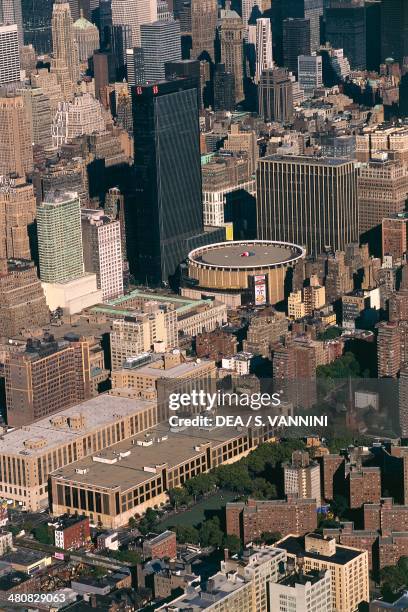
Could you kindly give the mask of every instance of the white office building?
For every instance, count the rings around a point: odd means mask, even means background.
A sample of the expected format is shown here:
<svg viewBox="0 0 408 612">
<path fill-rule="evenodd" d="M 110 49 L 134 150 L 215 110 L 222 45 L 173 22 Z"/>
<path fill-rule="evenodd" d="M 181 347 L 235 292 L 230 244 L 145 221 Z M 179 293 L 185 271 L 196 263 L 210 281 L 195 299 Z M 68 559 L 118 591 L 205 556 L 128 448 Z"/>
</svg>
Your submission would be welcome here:
<svg viewBox="0 0 408 612">
<path fill-rule="evenodd" d="M 0 86 L 6 84 L 20 81 L 20 58 L 19 49 L 18 28 L 16 24 L 10 25 L 0 25 Z"/>
</svg>

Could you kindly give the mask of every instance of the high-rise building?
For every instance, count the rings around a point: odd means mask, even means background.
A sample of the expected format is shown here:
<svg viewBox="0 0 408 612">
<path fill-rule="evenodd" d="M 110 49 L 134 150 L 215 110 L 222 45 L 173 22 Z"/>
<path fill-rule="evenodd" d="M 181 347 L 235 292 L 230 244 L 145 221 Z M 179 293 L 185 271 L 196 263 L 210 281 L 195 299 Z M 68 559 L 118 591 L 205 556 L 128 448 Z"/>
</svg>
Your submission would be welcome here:
<svg viewBox="0 0 408 612">
<path fill-rule="evenodd" d="M 37 209 L 37 224 L 40 270 L 40 279 L 46 283 L 57 283 L 72 280 L 81 276 L 84 272 L 81 225 L 80 201 L 76 194 L 62 192 L 49 194 L 45 201 Z"/>
<path fill-rule="evenodd" d="M 15 95 L 15 96 L 0 98 L 0 175 L 6 175 L 11 173 L 15 173 L 23 177 L 33 169 L 32 132 L 32 127 L 23 98 L 21 96 Z"/>
<path fill-rule="evenodd" d="M 54 117 L 52 127 L 52 139 L 54 147 L 58 147 L 77 137 L 85 134 L 90 135 L 97 132 L 103 132 L 105 129 L 105 122 L 102 110 L 101 103 L 90 94 L 86 93 L 82 95 L 75 96 L 72 102 L 61 102 Z"/>
<path fill-rule="evenodd" d="M 194 78 L 197 84 L 199 103 L 200 110 L 203 106 L 203 91 L 206 83 L 206 79 L 202 79 L 202 65 L 208 66 L 208 62 L 201 62 L 198 60 L 188 59 L 190 60 L 182 60 L 174 62 L 168 62 L 165 66 L 165 76 L 167 80 L 171 80 L 175 78 Z"/>
<path fill-rule="evenodd" d="M 73 21 L 70 10 L 70 5 L 65 0 L 56 0 L 53 7 L 52 20 L 53 55 L 56 62 L 57 71 L 66 69 L 72 83 L 76 84 L 80 77 L 78 53 L 78 48 L 75 40 L 75 36 L 73 26 Z"/>
<path fill-rule="evenodd" d="M 75 337 L 74 341 L 56 341 L 51 337 L 46 337 L 45 341 L 33 340 L 28 341 L 26 349 L 23 353 L 8 354 L 5 369 L 7 409 L 7 421 L 10 426 L 17 427 L 28 425 L 34 421 L 74 405 L 91 397 L 90 370 L 90 344 L 88 340 Z"/>
<path fill-rule="evenodd" d="M 73 27 L 74 37 L 78 47 L 78 55 L 80 63 L 87 63 L 88 59 L 92 57 L 94 51 L 99 49 L 100 45 L 99 29 L 93 24 L 83 17 L 82 17 L 73 23 Z"/>
<path fill-rule="evenodd" d="M 310 32 L 311 52 L 314 52 L 318 50 L 320 46 L 320 21 L 323 14 L 323 0 L 285 0 L 282 9 L 282 15 L 283 19 L 290 18 L 296 18 L 309 19 L 310 25 Z"/>
<path fill-rule="evenodd" d="M 335 251 L 344 249 L 345 245 L 358 239 L 357 177 L 353 162 L 339 159 L 273 155 L 259 160 L 257 180 L 257 203 L 258 235 L 259 239 L 280 240 L 306 246 L 308 253 L 314 255 L 321 253 L 328 247 Z M 310 186 L 306 192 L 303 187 L 306 182 Z"/>
<path fill-rule="evenodd" d="M 145 76 L 144 63 L 144 55 L 143 50 L 140 46 L 139 48 L 131 48 L 126 50 L 126 57 L 127 79 L 128 84 L 132 87 L 136 85 L 140 85 L 146 82 Z"/>
<path fill-rule="evenodd" d="M 388 322 L 381 322 L 378 326 L 377 353 L 378 361 L 378 377 L 389 377 L 396 378 L 401 366 L 401 332 L 397 322 L 391 321 L 393 322 L 386 321 Z"/>
<path fill-rule="evenodd" d="M 312 97 L 315 90 L 323 85 L 322 66 L 322 57 L 315 55 L 302 55 L 298 57 L 298 81 L 306 96 L 307 97 Z"/>
<path fill-rule="evenodd" d="M 217 111 L 233 111 L 236 105 L 235 86 L 235 75 L 227 71 L 224 64 L 216 64 L 214 75 L 214 109 Z"/>
<path fill-rule="evenodd" d="M 303 55 L 310 56 L 311 50 L 310 20 L 301 18 L 288 18 L 283 21 L 283 42 L 284 64 L 289 71 L 297 74 L 298 68 L 298 56 Z"/>
<path fill-rule="evenodd" d="M 0 259 L 12 259 L 31 260 L 31 256 L 28 229 L 30 225 L 34 222 L 36 215 L 36 203 L 33 186 L 32 184 L 27 184 L 24 178 L 19 177 L 11 179 L 9 188 L 0 191 Z"/>
<path fill-rule="evenodd" d="M 255 82 L 259 84 L 261 75 L 264 70 L 273 69 L 273 61 L 272 31 L 270 18 L 261 18 L 256 20 L 256 46 L 255 44 L 256 59 Z"/>
<path fill-rule="evenodd" d="M 118 188 L 114 187 L 114 188 L 109 189 L 105 196 L 104 210 L 106 215 L 113 220 L 119 221 L 121 234 L 121 249 L 123 261 L 127 263 L 126 233 L 125 213 L 124 204 L 124 197 Z"/>
<path fill-rule="evenodd" d="M 17 25 L 0 25 L 0 86 L 6 84 L 20 81 L 20 57 Z"/>
<path fill-rule="evenodd" d="M 369 601 L 369 585 L 368 552 L 349 547 L 338 545 L 335 539 L 316 534 L 309 533 L 303 538 L 297 538 L 289 536 L 277 542 L 276 546 L 280 549 L 286 550 L 289 558 L 296 562 L 300 557 L 303 561 L 303 570 L 306 574 L 312 570 L 325 571 L 329 570 L 331 575 L 332 601 L 332 609 L 344 612 L 353 612 L 361 603 Z"/>
<path fill-rule="evenodd" d="M 408 213 L 404 212 L 388 216 L 382 219 L 382 255 L 383 259 L 387 255 L 391 255 L 394 261 L 401 261 L 406 253 L 408 252 Z"/>
<path fill-rule="evenodd" d="M 302 499 L 314 499 L 318 508 L 321 504 L 320 465 L 310 461 L 310 457 L 307 451 L 294 451 L 292 454 L 292 462 L 283 464 L 284 476 L 284 489 L 286 495 L 295 495 Z"/>
<path fill-rule="evenodd" d="M 144 74 L 146 82 L 153 82 L 165 79 L 165 63 L 175 61 L 181 60 L 181 46 L 180 25 L 178 21 L 173 20 L 171 21 L 156 21 L 150 24 L 142 24 L 140 27 L 141 43 L 141 47 L 143 51 L 144 65 Z"/>
<path fill-rule="evenodd" d="M 43 290 L 34 263 L 26 260 L 4 260 L 0 261 L 0 333 L 2 337 L 11 338 L 19 334 L 24 330 L 37 329 L 49 323 L 49 312 Z"/>
<path fill-rule="evenodd" d="M 323 571 L 313 570 L 308 573 L 304 573 L 301 567 L 300 571 L 296 571 L 288 575 L 277 582 L 271 582 L 269 586 L 270 590 L 270 605 L 272 610 L 278 610 L 281 612 L 291 612 L 301 610 L 304 612 L 333 612 L 331 581 L 331 572 L 328 570 Z"/>
<path fill-rule="evenodd" d="M 375 0 L 355 2 L 351 0 L 344 2 L 333 2 L 325 12 L 325 32 L 326 40 L 331 43 L 332 47 L 343 50 L 351 65 L 352 69 L 378 68 L 379 58 L 379 45 L 380 39 L 378 33 L 380 10 L 380 3 Z M 373 20 L 377 15 L 377 34 L 372 33 L 372 29 L 374 25 Z"/>
<path fill-rule="evenodd" d="M 95 273 L 97 278 L 97 286 L 102 292 L 103 300 L 113 299 L 123 295 L 123 264 L 121 246 L 121 231 L 120 222 L 109 218 L 105 215 L 103 210 L 82 209 L 81 213 L 82 221 L 82 238 L 85 272 Z"/>
<path fill-rule="evenodd" d="M 6 25 L 10 25 L 14 24 L 17 26 L 18 36 L 18 44 L 21 48 L 24 44 L 23 27 L 22 8 L 22 4 L 21 0 L 0 0 L 0 23 Z"/>
<path fill-rule="evenodd" d="M 401 432 L 401 436 L 408 439 L 408 363 L 405 363 L 401 368 L 399 382 L 399 420 Z"/>
<path fill-rule="evenodd" d="M 33 45 L 37 55 L 51 53 L 52 43 L 51 24 L 53 0 L 41 0 L 41 3 L 36 0 L 22 0 L 22 14 L 24 37 L 24 45 Z"/>
<path fill-rule="evenodd" d="M 115 60 L 117 79 L 122 80 L 126 74 L 125 70 L 127 57 L 126 53 L 128 49 L 132 49 L 132 29 L 130 25 L 124 24 L 111 26 L 111 50 Z"/>
<path fill-rule="evenodd" d="M 218 4 L 217 0 L 191 0 L 191 25 L 192 47 L 190 58 L 195 59 L 199 58 L 203 54 L 208 55 L 211 60 L 214 60 L 214 47 L 218 14 Z"/>
<path fill-rule="evenodd" d="M 285 69 L 271 69 L 262 71 L 260 80 L 258 101 L 259 105 L 258 113 L 267 122 L 272 122 L 287 123 L 292 121 L 293 115 L 292 81 Z"/>
<path fill-rule="evenodd" d="M 141 24 L 153 23 L 157 21 L 157 0 L 112 0 L 111 4 L 112 12 L 112 25 L 127 25 L 131 26 L 132 32 L 132 47 L 141 47 L 141 37 L 140 28 Z"/>
<path fill-rule="evenodd" d="M 143 87 L 136 87 L 133 91 L 135 150 L 135 167 L 138 180 L 137 197 L 129 216 L 128 235 L 133 237 L 128 242 L 128 254 L 131 270 L 138 278 L 155 282 L 166 282 L 189 252 L 186 241 L 203 232 L 201 178 L 197 93 L 195 80 L 181 79 Z"/>
<path fill-rule="evenodd" d="M 243 81 L 243 52 L 244 28 L 241 17 L 234 11 L 228 9 L 221 10 L 219 26 L 220 30 L 221 54 L 221 62 L 225 65 L 226 71 L 234 74 L 234 82 L 235 102 L 237 103 L 243 100 L 244 96 Z"/>
<path fill-rule="evenodd" d="M 52 146 L 52 112 L 50 100 L 41 88 L 25 88 L 18 91 L 24 100 L 25 106 L 29 120 L 32 126 L 32 140 L 33 144 L 41 146 L 49 150 Z"/>
<path fill-rule="evenodd" d="M 378 160 L 372 160 L 367 164 L 363 164 L 359 170 L 358 177 L 359 225 L 360 235 L 381 225 L 383 219 L 395 213 L 402 213 L 405 209 L 405 204 L 408 194 L 408 173 L 406 168 L 400 163 L 383 158 Z"/>
<path fill-rule="evenodd" d="M 242 0 L 242 19 L 245 30 L 245 38 L 247 34 L 248 22 L 251 16 L 251 14 L 255 6 L 259 7 L 260 3 L 260 0 Z"/>
<path fill-rule="evenodd" d="M 381 4 L 381 61 L 391 57 L 397 61 L 402 62 L 403 58 L 408 56 L 408 6 L 405 0 L 383 0 Z"/>
</svg>

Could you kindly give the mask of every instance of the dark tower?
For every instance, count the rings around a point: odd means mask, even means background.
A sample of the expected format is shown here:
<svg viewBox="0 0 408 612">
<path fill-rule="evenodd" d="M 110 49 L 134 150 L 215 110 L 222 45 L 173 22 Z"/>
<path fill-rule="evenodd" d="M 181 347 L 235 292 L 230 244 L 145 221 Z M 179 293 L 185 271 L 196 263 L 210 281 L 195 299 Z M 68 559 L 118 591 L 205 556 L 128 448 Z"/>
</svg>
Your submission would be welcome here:
<svg viewBox="0 0 408 612">
<path fill-rule="evenodd" d="M 197 92 L 195 79 L 179 79 L 132 88 L 135 147 L 135 191 L 134 204 L 128 212 L 128 251 L 131 273 L 140 281 L 156 284 L 165 283 L 176 271 L 178 266 L 187 256 L 189 249 L 189 241 L 195 236 L 203 233 L 201 167 Z"/>
</svg>

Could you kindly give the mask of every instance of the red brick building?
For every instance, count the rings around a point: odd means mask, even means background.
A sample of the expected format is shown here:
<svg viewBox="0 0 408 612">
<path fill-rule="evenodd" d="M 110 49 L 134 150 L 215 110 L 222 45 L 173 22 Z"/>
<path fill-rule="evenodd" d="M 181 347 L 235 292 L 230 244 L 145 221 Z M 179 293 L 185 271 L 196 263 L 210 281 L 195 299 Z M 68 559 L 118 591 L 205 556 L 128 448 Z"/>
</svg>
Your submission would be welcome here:
<svg viewBox="0 0 408 612">
<path fill-rule="evenodd" d="M 144 558 L 160 559 L 167 558 L 172 559 L 176 557 L 177 547 L 176 534 L 172 531 L 166 531 L 159 535 L 154 535 L 143 541 L 143 554 Z"/>
<path fill-rule="evenodd" d="M 344 487 L 345 473 L 345 458 L 342 456 L 334 454 L 323 455 L 319 460 L 321 464 L 322 486 L 322 498 L 329 501 L 334 499 L 334 491 L 340 487 Z M 338 487 L 335 487 L 337 483 Z"/>
<path fill-rule="evenodd" d="M 358 469 L 354 469 L 347 475 L 347 488 L 349 496 L 349 507 L 353 509 L 362 507 L 366 503 L 379 503 L 381 496 L 381 471 L 379 467 L 363 467 Z"/>
<path fill-rule="evenodd" d="M 404 556 L 408 556 L 408 532 L 396 533 L 383 537 L 379 537 L 379 570 L 387 566 L 395 566 L 399 559 Z"/>
<path fill-rule="evenodd" d="M 238 349 L 238 342 L 235 336 L 222 330 L 216 330 L 211 332 L 204 332 L 196 336 L 196 353 L 199 358 L 208 358 L 216 361 L 220 361 L 224 357 L 230 356 L 236 354 Z"/>
<path fill-rule="evenodd" d="M 58 519 L 58 522 L 53 524 L 55 539 L 55 546 L 65 550 L 72 550 L 80 548 L 86 545 L 90 540 L 90 530 L 89 517 L 81 516 L 63 516 Z"/>
<path fill-rule="evenodd" d="M 395 505 L 392 498 L 381 498 L 379 503 L 373 504 L 364 504 L 364 525 L 365 529 L 374 530 L 381 530 L 384 535 L 394 531 L 395 532 L 405 531 L 408 527 L 408 505 Z"/>
<path fill-rule="evenodd" d="M 226 504 L 226 523 L 227 533 L 241 538 L 245 544 L 262 536 L 266 532 L 279 532 L 283 537 L 289 534 L 302 535 L 315 530 L 317 526 L 316 501 L 312 499 L 300 499 L 289 496 L 287 500 L 271 500 L 261 501 L 249 499 L 247 503 L 241 502 L 234 502 Z"/>
<path fill-rule="evenodd" d="M 341 524 L 341 528 L 325 528 L 323 531 L 323 536 L 334 537 L 338 543 L 342 545 L 356 548 L 362 550 L 368 550 L 369 568 L 371 571 L 375 565 L 376 561 L 373 557 L 373 551 L 375 554 L 375 546 L 379 537 L 377 530 L 354 530 L 354 524 L 351 522 L 346 522 Z"/>
</svg>

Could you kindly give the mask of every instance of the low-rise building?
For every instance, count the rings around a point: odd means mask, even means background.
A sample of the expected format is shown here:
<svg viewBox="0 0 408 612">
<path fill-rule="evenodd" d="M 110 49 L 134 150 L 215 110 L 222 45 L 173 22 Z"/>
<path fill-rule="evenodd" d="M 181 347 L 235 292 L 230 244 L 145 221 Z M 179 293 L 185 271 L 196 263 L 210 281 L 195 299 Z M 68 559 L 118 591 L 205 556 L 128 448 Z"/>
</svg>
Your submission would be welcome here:
<svg viewBox="0 0 408 612">
<path fill-rule="evenodd" d="M 56 523 L 52 523 L 51 526 L 54 531 L 54 539 L 56 547 L 66 550 L 72 550 L 81 548 L 87 544 L 90 540 L 90 530 L 89 519 L 88 517 L 76 515 L 76 516 L 61 516 Z"/>
</svg>

